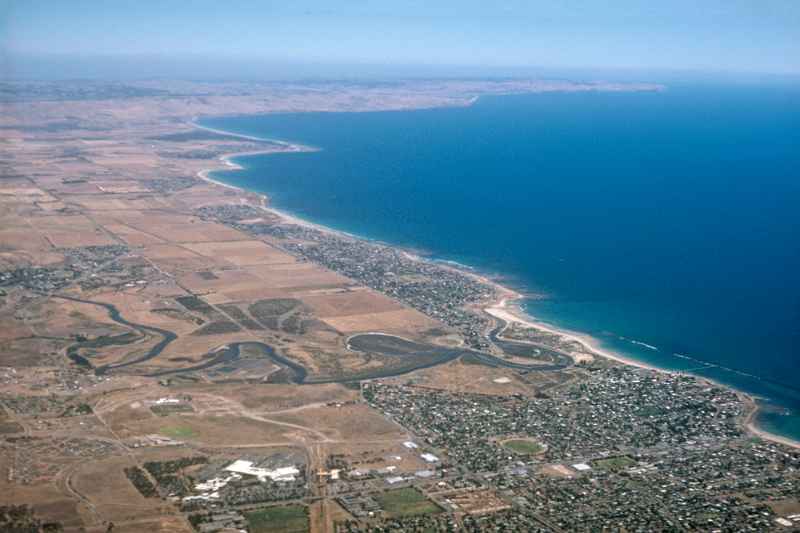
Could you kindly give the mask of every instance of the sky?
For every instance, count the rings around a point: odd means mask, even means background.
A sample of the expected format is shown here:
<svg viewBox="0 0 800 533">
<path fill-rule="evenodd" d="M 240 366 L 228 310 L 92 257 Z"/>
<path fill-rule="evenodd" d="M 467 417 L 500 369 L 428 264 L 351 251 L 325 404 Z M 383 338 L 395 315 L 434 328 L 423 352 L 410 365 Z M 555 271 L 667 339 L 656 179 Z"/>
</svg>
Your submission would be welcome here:
<svg viewBox="0 0 800 533">
<path fill-rule="evenodd" d="M 0 58 L 10 65 L 7 75 L 71 64 L 76 73 L 129 68 L 153 75 L 175 69 L 213 76 L 251 67 L 273 66 L 276 73 L 340 72 L 377 69 L 424 73 L 465 70 L 514 73 L 534 68 L 568 69 L 671 70 L 800 74 L 800 0 L 407 0 L 272 1 L 146 0 L 0 0 Z"/>
</svg>

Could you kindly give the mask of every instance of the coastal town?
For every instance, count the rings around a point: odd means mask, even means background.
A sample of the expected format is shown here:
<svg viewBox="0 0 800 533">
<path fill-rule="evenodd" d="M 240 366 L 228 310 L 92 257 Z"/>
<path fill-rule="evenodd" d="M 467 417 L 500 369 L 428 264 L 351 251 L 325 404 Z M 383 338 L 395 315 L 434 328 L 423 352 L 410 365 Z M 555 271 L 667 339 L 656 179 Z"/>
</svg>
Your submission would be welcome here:
<svg viewBox="0 0 800 533">
<path fill-rule="evenodd" d="M 456 329 L 465 337 L 469 346 L 480 349 L 490 346 L 482 337 L 489 322 L 482 314 L 469 311 L 468 306 L 485 302 L 496 296 L 492 286 L 479 280 L 473 275 L 417 258 L 407 252 L 380 243 L 368 241 L 306 225 L 280 223 L 272 224 L 261 221 L 259 209 L 234 206 L 237 208 L 204 209 L 201 216 L 208 216 L 254 235 L 268 235 L 281 241 L 282 248 L 296 256 L 318 264 L 400 301 L 419 311 Z M 248 219 L 259 221 L 251 224 L 241 222 Z"/>
<path fill-rule="evenodd" d="M 203 130 L 193 125 L 196 116 L 318 110 L 358 111 L 466 105 L 482 94 L 547 91 L 659 90 L 646 85 L 450 81 L 401 83 L 379 87 L 340 82 L 304 87 L 293 84 L 149 82 L 126 84 L 2 84 L 3 103 L 27 111 L 2 115 L 5 157 L 0 170 L 0 531 L 131 532 L 387 532 L 800 531 L 800 452 L 795 443 L 751 432 L 759 404 L 747 395 L 699 377 L 626 364 L 565 333 L 538 326 L 514 312 L 515 292 L 470 270 L 298 220 L 273 209 L 267 198 L 214 181 L 207 172 L 229 168 L 224 157 L 235 153 L 296 151 L 295 146 Z"/>
</svg>

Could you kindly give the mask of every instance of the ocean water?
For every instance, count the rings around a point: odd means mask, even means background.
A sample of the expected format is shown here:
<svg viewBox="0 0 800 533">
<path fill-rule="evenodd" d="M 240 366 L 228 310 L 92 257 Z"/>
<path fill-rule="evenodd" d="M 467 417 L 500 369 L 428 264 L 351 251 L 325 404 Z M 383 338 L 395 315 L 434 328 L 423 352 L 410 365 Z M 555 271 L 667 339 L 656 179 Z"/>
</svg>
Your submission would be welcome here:
<svg viewBox="0 0 800 533">
<path fill-rule="evenodd" d="M 687 370 L 730 384 L 764 400 L 758 425 L 772 432 L 800 439 L 800 87 L 673 87 L 662 93 L 540 94 L 484 97 L 471 107 L 392 112 L 348 113 L 303 113 L 205 119 L 200 124 L 238 133 L 304 143 L 320 148 L 318 152 L 237 157 L 244 170 L 215 173 L 218 179 L 270 195 L 274 206 L 316 222 L 475 267 L 532 296 L 524 304 L 530 314 L 552 324 L 593 335 L 607 347 L 663 368 Z"/>
</svg>

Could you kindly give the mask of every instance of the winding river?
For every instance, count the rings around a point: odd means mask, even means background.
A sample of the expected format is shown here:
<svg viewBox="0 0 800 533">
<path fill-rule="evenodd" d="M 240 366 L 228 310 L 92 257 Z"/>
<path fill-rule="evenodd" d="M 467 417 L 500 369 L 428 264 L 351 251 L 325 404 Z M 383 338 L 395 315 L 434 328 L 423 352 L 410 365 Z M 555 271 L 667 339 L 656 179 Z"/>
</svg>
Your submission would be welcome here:
<svg viewBox="0 0 800 533">
<path fill-rule="evenodd" d="M 503 367 L 525 372 L 557 371 L 572 365 L 573 361 L 568 355 L 548 348 L 517 341 L 502 339 L 499 335 L 507 325 L 503 322 L 489 334 L 489 339 L 506 354 L 517 357 L 534 358 L 545 351 L 555 362 L 542 364 L 527 364 L 511 361 L 483 352 L 462 348 L 449 348 L 409 340 L 383 333 L 367 333 L 355 335 L 348 339 L 348 349 L 393 358 L 402 357 L 411 363 L 398 368 L 378 369 L 363 375 L 334 378 L 308 378 L 308 370 L 303 366 L 278 354 L 272 346 L 256 341 L 247 341 L 231 343 L 214 352 L 212 357 L 203 363 L 183 368 L 159 370 L 146 376 L 155 377 L 195 372 L 238 360 L 243 346 L 257 347 L 271 362 L 288 369 L 292 373 L 291 381 L 298 384 L 311 384 L 334 383 L 396 376 L 443 364 L 465 356 L 491 367 Z M 126 335 L 77 342 L 66 350 L 68 357 L 77 364 L 93 370 L 97 376 L 149 361 L 157 356 L 178 337 L 174 332 L 156 327 L 135 323 L 125 319 L 113 304 L 88 300 L 62 295 L 53 295 L 58 298 L 101 307 L 107 311 L 110 319 L 119 324 L 133 329 L 142 334 L 147 333 L 158 335 L 162 338 L 144 354 L 123 362 L 95 367 L 88 358 L 78 353 L 83 349 L 112 345 L 123 345 L 132 342 L 120 339 Z"/>
</svg>

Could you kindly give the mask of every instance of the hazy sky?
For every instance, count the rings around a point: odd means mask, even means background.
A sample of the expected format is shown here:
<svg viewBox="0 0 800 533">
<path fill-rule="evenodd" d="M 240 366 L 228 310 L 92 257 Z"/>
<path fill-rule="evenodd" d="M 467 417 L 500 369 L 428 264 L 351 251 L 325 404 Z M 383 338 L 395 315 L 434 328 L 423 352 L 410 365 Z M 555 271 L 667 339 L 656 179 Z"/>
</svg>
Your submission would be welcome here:
<svg viewBox="0 0 800 533">
<path fill-rule="evenodd" d="M 529 67 L 677 69 L 779 73 L 800 73 L 800 0 L 462 0 L 246 1 L 226 0 L 156 1 L 0 0 L 0 46 L 6 56 L 42 56 L 60 54 L 84 57 L 125 55 L 217 62 L 228 59 L 266 63 L 345 64 L 499 67 Z"/>
</svg>

